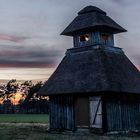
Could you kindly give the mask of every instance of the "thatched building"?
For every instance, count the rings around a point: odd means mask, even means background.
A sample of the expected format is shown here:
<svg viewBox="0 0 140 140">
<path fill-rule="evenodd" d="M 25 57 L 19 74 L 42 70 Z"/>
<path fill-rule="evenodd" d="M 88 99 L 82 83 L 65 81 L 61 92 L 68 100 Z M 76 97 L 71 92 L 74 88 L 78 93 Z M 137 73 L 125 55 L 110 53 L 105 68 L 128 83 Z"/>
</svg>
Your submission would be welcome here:
<svg viewBox="0 0 140 140">
<path fill-rule="evenodd" d="M 62 33 L 62 35 L 72 36 L 74 41 L 74 48 L 68 49 L 65 56 L 59 65 L 56 70 L 51 76 L 42 89 L 41 89 L 39 94 L 44 95 L 48 95 L 50 99 L 50 130 L 61 131 L 67 130 L 74 131 L 78 130 L 82 128 L 97 132 L 124 131 L 131 131 L 140 130 L 140 72 L 127 57 L 124 53 L 122 49 L 114 46 L 114 34 L 119 33 L 127 31 L 119 25 L 113 20 L 107 16 L 106 12 L 105 12 L 98 8 L 93 6 L 88 6 L 79 12 L 78 15 L 66 29 Z"/>
</svg>

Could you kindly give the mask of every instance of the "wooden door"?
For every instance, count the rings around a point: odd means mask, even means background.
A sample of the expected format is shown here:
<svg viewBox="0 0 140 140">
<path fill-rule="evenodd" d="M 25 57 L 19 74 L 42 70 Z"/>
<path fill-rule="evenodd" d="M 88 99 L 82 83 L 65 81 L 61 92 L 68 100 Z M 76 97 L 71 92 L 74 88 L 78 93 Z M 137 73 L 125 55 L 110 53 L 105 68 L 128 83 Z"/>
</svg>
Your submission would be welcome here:
<svg viewBox="0 0 140 140">
<path fill-rule="evenodd" d="M 89 100 L 90 116 L 90 127 L 93 128 L 102 128 L 102 104 L 101 97 L 97 96 L 93 97 L 90 97 Z"/>
<path fill-rule="evenodd" d="M 75 113 L 76 111 L 76 126 L 79 127 L 84 127 L 82 128 L 87 127 L 89 126 L 89 119 L 88 114 L 89 110 L 88 112 L 89 108 L 89 102 L 88 97 L 78 97 L 77 99 Z"/>
</svg>

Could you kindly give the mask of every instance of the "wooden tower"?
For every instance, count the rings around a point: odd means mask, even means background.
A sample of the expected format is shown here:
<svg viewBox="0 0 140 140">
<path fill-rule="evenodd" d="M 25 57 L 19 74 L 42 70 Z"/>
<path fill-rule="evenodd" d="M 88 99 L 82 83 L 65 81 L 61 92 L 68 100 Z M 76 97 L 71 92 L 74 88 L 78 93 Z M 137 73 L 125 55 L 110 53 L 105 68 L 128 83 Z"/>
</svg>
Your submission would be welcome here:
<svg viewBox="0 0 140 140">
<path fill-rule="evenodd" d="M 62 35 L 72 36 L 74 41 L 74 48 L 68 49 L 65 56 L 59 65 L 56 70 L 45 84 L 43 88 L 40 90 L 39 94 L 44 95 L 48 95 L 50 99 L 50 130 L 61 131 L 69 130 L 76 131 L 83 128 L 94 132 L 126 131 L 131 131 L 140 130 L 140 73 L 136 67 L 129 60 L 124 53 L 122 49 L 114 46 L 114 34 L 119 33 L 127 31 L 119 25 L 113 20 L 107 16 L 106 12 L 105 12 L 98 8 L 93 6 L 88 6 L 81 10 L 78 15 L 66 29 L 62 33 Z"/>
</svg>

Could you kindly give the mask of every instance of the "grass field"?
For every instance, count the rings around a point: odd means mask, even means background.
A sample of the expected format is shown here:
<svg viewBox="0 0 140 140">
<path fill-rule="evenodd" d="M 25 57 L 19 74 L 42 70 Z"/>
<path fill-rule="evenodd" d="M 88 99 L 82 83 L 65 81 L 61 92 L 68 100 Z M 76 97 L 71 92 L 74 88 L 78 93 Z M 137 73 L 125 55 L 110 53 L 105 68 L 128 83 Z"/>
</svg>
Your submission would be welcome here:
<svg viewBox="0 0 140 140">
<path fill-rule="evenodd" d="M 91 135 L 75 134 L 56 134 L 48 133 L 47 130 L 47 126 L 41 126 L 33 124 L 29 125 L 23 125 L 25 124 L 20 125 L 16 125 L 16 123 L 14 124 L 0 124 L 0 140 L 140 140 L 140 137 L 138 136 L 133 136 L 135 135 L 130 136 L 126 136 L 116 135 L 112 136 L 100 135 Z"/>
<path fill-rule="evenodd" d="M 9 123 L 48 123 L 48 119 L 49 119 L 48 115 L 40 114 L 0 114 L 0 123 L 6 123 L 4 122 Z"/>
<path fill-rule="evenodd" d="M 8 115 L 0 115 L 0 140 L 140 140 L 140 135 L 128 134 L 130 135 L 101 135 L 89 134 L 91 135 L 84 134 L 72 133 L 62 134 L 49 133 L 48 130 L 48 115 L 21 115 L 23 114 L 16 115 L 12 115 L 6 114 Z"/>
</svg>

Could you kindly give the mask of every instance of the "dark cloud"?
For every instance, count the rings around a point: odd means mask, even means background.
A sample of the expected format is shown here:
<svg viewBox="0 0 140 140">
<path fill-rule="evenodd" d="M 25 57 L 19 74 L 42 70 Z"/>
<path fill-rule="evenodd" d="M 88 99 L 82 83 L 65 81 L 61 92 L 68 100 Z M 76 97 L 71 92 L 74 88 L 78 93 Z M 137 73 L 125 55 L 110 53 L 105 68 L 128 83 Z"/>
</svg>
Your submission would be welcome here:
<svg viewBox="0 0 140 140">
<path fill-rule="evenodd" d="M 107 0 L 106 3 L 102 1 L 96 0 L 85 0 L 87 1 L 79 0 L 80 1 L 58 0 L 58 1 L 54 0 L 49 2 L 44 0 L 36 1 L 32 0 L 31 4 L 28 0 L 23 0 L 21 5 L 20 2 L 22 1 L 17 0 L 13 3 L 7 2 L 0 6 L 5 11 L 0 13 L 1 20 L 0 23 L 0 41 L 8 41 L 9 46 L 0 45 L 0 66 L 9 67 L 7 66 L 16 67 L 40 67 L 38 66 L 44 67 L 51 66 L 57 64 L 63 56 L 66 49 L 71 47 L 72 42 L 70 38 L 64 38 L 58 34 L 63 31 L 63 30 L 73 19 L 76 15 L 78 11 L 85 6 L 90 5 L 94 5 L 104 9 L 109 9 L 110 13 L 116 18 L 117 18 L 121 21 L 125 20 L 127 23 L 131 23 L 135 28 L 134 22 L 135 20 L 132 15 L 130 16 L 131 13 L 135 11 L 136 6 L 137 6 L 139 10 L 139 4 L 137 4 L 133 8 L 133 10 L 126 9 L 122 9 L 121 5 L 129 5 L 131 8 L 130 0 Z M 123 42 L 127 42 L 124 44 L 128 45 L 131 43 L 128 39 L 127 41 L 123 37 L 121 41 L 119 38 L 120 46 L 123 46 Z M 125 17 L 117 13 L 122 13 L 126 10 Z M 14 43 L 21 44 L 18 46 L 14 45 Z M 133 40 L 133 41 L 135 45 L 137 40 Z M 136 45 L 132 49 L 136 50 Z M 134 58 L 136 62 L 139 59 Z M 57 2 L 61 3 L 58 6 Z M 61 47 L 60 44 L 64 44 Z M 125 19 L 128 18 L 128 21 Z M 134 36 L 130 38 L 134 38 Z"/>
<path fill-rule="evenodd" d="M 57 65 L 60 60 L 61 57 L 62 59 L 63 52 L 58 49 L 50 50 L 37 48 L 35 49 L 30 49 L 26 48 L 22 49 L 21 47 L 21 50 L 17 49 L 18 50 L 5 50 L 0 52 L 0 67 L 32 67 L 38 67 L 36 68 L 42 67 L 40 68 L 47 67 L 53 67 Z"/>
<path fill-rule="evenodd" d="M 7 68 L 11 67 L 15 68 L 13 67 L 18 68 L 52 68 L 56 66 L 56 64 L 51 62 L 45 62 L 47 61 L 43 62 L 22 62 L 16 61 L 18 62 L 14 61 L 9 61 L 11 62 L 7 61 L 0 61 L 0 68 Z"/>
</svg>

